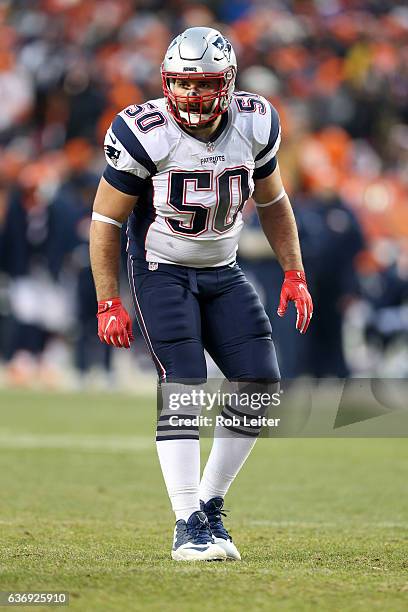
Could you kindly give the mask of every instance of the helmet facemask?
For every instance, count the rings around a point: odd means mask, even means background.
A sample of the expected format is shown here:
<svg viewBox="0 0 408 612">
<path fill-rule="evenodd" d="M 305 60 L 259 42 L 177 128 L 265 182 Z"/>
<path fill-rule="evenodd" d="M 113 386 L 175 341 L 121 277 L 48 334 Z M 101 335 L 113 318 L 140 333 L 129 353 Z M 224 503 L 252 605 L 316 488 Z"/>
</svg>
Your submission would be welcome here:
<svg viewBox="0 0 408 612">
<path fill-rule="evenodd" d="M 232 96 L 234 90 L 236 71 L 234 67 L 230 67 L 223 71 L 218 73 L 192 73 L 186 72 L 182 73 L 165 71 L 162 65 L 162 77 L 163 91 L 167 101 L 168 110 L 179 123 L 189 127 L 199 127 L 211 124 L 214 120 L 228 109 Z M 182 95 L 174 93 L 174 84 L 176 80 L 218 80 L 218 86 L 216 90 L 202 95 L 187 95 L 187 93 Z M 212 102 L 211 106 L 208 108 L 205 107 Z"/>
</svg>

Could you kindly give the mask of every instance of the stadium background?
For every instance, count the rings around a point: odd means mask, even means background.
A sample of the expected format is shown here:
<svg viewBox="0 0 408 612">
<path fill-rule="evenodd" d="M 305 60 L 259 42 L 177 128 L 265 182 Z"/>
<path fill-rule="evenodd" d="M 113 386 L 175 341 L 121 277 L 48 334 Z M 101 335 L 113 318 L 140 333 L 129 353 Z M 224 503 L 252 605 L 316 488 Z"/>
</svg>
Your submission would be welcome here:
<svg viewBox="0 0 408 612">
<path fill-rule="evenodd" d="M 64 388 L 102 385 L 129 388 L 153 373 L 142 339 L 138 334 L 131 356 L 100 345 L 96 332 L 96 303 L 89 264 L 88 241 L 91 208 L 96 186 L 105 164 L 102 147 L 104 133 L 116 112 L 127 105 L 162 96 L 159 67 L 170 38 L 187 27 L 197 25 L 217 26 L 232 42 L 238 57 L 238 88 L 264 94 L 279 109 L 284 139 L 278 159 L 298 222 L 308 280 L 315 304 L 315 315 L 306 337 L 299 337 L 294 328 L 294 308 L 282 321 L 275 315 L 282 274 L 261 232 L 250 202 L 245 211 L 247 222 L 240 246 L 240 262 L 262 296 L 273 326 L 283 376 L 406 376 L 408 372 L 408 101 L 408 10 L 404 3 L 375 0 L 286 1 L 234 0 L 199 2 L 149 0 L 6 0 L 0 3 L 0 288 L 0 337 L 1 381 L 7 385 Z M 125 276 L 122 281 L 122 296 L 131 307 Z"/>
</svg>

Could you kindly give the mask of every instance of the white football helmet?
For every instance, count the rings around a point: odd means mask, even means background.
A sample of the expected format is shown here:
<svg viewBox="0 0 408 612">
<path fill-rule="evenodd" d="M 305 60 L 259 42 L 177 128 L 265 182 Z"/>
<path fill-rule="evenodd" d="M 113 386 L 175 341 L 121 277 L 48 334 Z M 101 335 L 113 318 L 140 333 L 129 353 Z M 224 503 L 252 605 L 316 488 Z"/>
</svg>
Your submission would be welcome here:
<svg viewBox="0 0 408 612">
<path fill-rule="evenodd" d="M 235 53 L 229 41 L 217 30 L 205 27 L 194 27 L 186 30 L 172 41 L 165 55 L 161 70 L 163 89 L 169 111 L 179 123 L 193 127 L 201 126 L 210 123 L 228 109 L 234 91 L 237 68 Z M 201 96 L 178 95 L 174 94 L 174 84 L 176 79 L 218 79 L 219 85 L 216 91 Z M 214 102 L 209 110 L 203 111 L 203 105 L 211 101 Z M 184 111 L 180 107 L 180 103 L 184 107 Z"/>
</svg>

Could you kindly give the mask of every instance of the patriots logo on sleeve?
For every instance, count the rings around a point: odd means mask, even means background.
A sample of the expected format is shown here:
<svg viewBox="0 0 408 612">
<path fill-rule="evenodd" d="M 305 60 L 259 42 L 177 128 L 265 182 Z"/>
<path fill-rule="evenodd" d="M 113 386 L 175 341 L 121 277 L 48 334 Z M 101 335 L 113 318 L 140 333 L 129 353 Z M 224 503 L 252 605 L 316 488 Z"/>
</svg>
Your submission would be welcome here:
<svg viewBox="0 0 408 612">
<path fill-rule="evenodd" d="M 104 149 L 108 158 L 111 159 L 112 163 L 116 166 L 118 162 L 120 155 L 121 151 L 117 149 L 110 145 L 106 145 L 105 144 Z"/>
</svg>

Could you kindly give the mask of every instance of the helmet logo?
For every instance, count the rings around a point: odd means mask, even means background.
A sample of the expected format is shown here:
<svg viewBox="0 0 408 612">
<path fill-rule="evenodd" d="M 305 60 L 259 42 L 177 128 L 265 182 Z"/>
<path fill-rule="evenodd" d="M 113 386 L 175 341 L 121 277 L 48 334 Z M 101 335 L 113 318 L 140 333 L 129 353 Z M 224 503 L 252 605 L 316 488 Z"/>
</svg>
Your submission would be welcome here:
<svg viewBox="0 0 408 612">
<path fill-rule="evenodd" d="M 197 68 L 195 67 L 183 67 L 183 72 L 197 72 Z"/>
<path fill-rule="evenodd" d="M 223 36 L 218 36 L 216 40 L 212 43 L 218 50 L 222 52 L 228 61 L 230 61 L 231 53 L 231 45 L 228 40 L 222 37 Z"/>
</svg>

